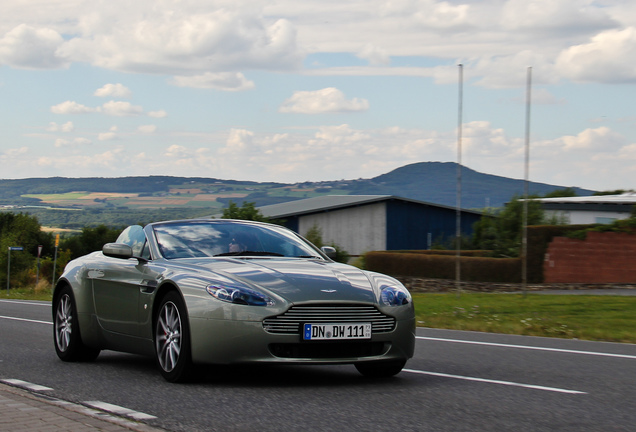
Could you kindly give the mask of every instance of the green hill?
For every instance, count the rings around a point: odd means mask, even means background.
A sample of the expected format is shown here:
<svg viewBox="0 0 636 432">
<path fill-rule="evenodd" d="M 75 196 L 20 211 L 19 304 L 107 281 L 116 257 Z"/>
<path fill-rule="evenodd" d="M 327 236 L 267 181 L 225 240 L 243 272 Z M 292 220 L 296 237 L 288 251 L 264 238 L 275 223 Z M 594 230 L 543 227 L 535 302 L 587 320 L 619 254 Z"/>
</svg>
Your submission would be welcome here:
<svg viewBox="0 0 636 432">
<path fill-rule="evenodd" d="M 448 206 L 456 206 L 457 163 L 423 162 L 408 165 L 370 179 L 311 182 L 293 184 L 269 183 L 194 177 L 146 176 L 115 178 L 37 178 L 10 180 L 0 180 L 0 204 L 5 211 L 24 212 L 36 215 L 43 225 L 76 228 L 103 223 L 112 226 L 166 219 L 196 217 L 219 213 L 231 200 L 239 205 L 244 201 L 253 202 L 258 206 L 326 195 L 391 195 Z M 514 196 L 524 194 L 524 181 L 486 174 L 462 167 L 462 208 L 500 207 Z M 533 182 L 529 184 L 530 193 L 542 195 L 565 187 Z M 578 195 L 590 195 L 593 191 L 574 187 Z"/>
<path fill-rule="evenodd" d="M 456 205 L 457 183 L 457 163 L 423 162 L 405 166 L 371 179 L 358 182 L 350 189 L 352 194 L 384 194 L 395 195 L 423 201 L 451 206 Z M 462 207 L 467 208 L 501 207 L 515 195 L 523 195 L 525 181 L 481 173 L 463 166 L 461 172 L 462 200 Z M 565 187 L 541 183 L 529 182 L 529 193 L 541 195 Z M 590 195 L 595 191 L 574 187 L 578 196 Z"/>
</svg>

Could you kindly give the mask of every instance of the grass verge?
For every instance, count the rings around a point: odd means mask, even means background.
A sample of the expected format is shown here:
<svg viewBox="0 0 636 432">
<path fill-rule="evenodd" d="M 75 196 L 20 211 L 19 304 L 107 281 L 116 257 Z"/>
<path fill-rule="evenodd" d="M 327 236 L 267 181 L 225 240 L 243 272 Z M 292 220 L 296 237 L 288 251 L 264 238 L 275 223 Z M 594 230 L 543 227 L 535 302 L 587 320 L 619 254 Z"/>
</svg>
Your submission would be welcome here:
<svg viewBox="0 0 636 432">
<path fill-rule="evenodd" d="M 4 289 L 0 291 L 0 299 L 8 299 L 31 300 L 37 300 L 52 301 L 52 292 L 49 283 L 45 287 L 31 288 L 12 288 L 8 291 Z"/>
<path fill-rule="evenodd" d="M 636 296 L 550 295 L 530 294 L 503 294 L 463 293 L 458 299 L 455 293 L 444 294 L 430 293 L 413 293 L 418 326 L 425 327 L 548 337 L 571 338 L 589 340 L 636 343 Z M 0 291 L 0 299 L 41 300 L 50 301 L 52 293 L 48 285 L 39 289 L 25 288 Z"/>
<path fill-rule="evenodd" d="M 413 297 L 416 311 L 417 326 L 425 327 L 525 335 L 583 339 L 589 340 L 636 343 L 636 296 L 551 295 L 531 294 L 498 294 L 464 293 L 458 298 L 456 294 L 415 293 Z"/>
</svg>

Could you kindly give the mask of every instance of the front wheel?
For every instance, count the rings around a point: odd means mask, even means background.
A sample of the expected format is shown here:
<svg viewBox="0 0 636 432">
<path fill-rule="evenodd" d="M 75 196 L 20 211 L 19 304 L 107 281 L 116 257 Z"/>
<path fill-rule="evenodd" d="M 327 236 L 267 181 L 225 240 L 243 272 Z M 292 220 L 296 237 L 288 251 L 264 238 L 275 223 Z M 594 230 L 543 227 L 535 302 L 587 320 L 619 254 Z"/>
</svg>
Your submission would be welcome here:
<svg viewBox="0 0 636 432">
<path fill-rule="evenodd" d="M 81 338 L 76 306 L 71 287 L 65 286 L 56 297 L 53 307 L 54 315 L 53 319 L 54 323 L 54 343 L 57 355 L 61 360 L 70 362 L 79 361 L 93 361 L 99 355 L 100 350 L 87 347 L 83 344 Z"/>
<path fill-rule="evenodd" d="M 394 376 L 400 372 L 406 364 L 406 360 L 397 360 L 395 361 L 362 362 L 355 364 L 356 369 L 364 376 L 375 378 L 388 377 Z"/>
<path fill-rule="evenodd" d="M 170 382 L 186 382 L 192 373 L 192 366 L 189 328 L 186 310 L 183 300 L 177 292 L 171 291 L 162 298 L 155 321 L 155 340 L 156 360 L 163 377 Z"/>
</svg>

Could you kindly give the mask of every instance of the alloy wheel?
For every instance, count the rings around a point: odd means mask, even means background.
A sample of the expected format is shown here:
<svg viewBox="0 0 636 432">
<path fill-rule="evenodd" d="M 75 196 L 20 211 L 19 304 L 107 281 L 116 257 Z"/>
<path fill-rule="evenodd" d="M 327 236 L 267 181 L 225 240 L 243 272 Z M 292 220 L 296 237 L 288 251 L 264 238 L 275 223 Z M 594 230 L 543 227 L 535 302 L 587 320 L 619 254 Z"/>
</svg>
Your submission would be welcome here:
<svg viewBox="0 0 636 432">
<path fill-rule="evenodd" d="M 171 302 L 166 302 L 160 312 L 156 328 L 156 340 L 157 358 L 162 369 L 167 372 L 171 371 L 176 367 L 181 351 L 181 341 L 182 327 L 181 318 L 177 306 Z"/>
<path fill-rule="evenodd" d="M 67 351 L 71 342 L 73 313 L 72 310 L 72 302 L 68 294 L 64 294 L 60 299 L 56 313 L 55 326 L 56 343 L 59 350 L 63 352 Z"/>
</svg>

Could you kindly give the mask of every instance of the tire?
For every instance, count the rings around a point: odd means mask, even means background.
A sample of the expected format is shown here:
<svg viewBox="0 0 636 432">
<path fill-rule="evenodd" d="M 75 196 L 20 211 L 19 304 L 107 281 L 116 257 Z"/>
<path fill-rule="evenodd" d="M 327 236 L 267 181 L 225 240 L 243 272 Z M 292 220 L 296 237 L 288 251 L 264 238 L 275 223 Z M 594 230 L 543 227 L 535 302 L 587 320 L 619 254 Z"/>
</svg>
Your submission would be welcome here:
<svg viewBox="0 0 636 432">
<path fill-rule="evenodd" d="M 191 376 L 193 367 L 191 358 L 190 335 L 187 314 L 184 302 L 177 292 L 171 291 L 162 298 L 154 324 L 155 332 L 155 343 L 156 361 L 162 375 L 168 382 L 187 382 Z"/>
<path fill-rule="evenodd" d="M 358 371 L 363 375 L 367 377 L 376 378 L 391 377 L 401 372 L 406 363 L 405 359 L 395 361 L 367 362 L 356 363 L 355 366 Z"/>
<path fill-rule="evenodd" d="M 72 290 L 69 286 L 64 286 L 56 297 L 53 305 L 54 343 L 57 355 L 61 360 L 69 362 L 88 361 L 92 361 L 96 359 L 101 350 L 87 347 L 82 342 L 76 306 Z"/>
</svg>

